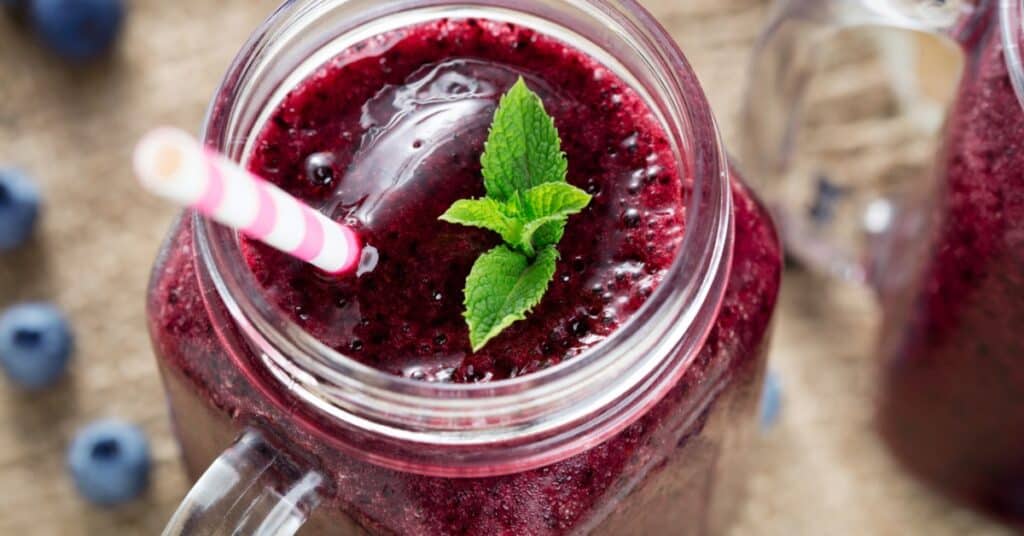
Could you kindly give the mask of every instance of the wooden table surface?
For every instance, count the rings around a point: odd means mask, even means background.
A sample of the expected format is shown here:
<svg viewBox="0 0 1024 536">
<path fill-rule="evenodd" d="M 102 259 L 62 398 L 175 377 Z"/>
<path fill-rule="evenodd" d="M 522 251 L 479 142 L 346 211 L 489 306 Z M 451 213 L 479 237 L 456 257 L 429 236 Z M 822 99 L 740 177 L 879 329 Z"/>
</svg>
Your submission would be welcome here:
<svg viewBox="0 0 1024 536">
<path fill-rule="evenodd" d="M 69 376 L 52 390 L 25 395 L 0 379 L 0 535 L 155 534 L 188 488 L 169 427 L 163 396 L 144 326 L 143 298 L 150 265 L 174 211 L 141 193 L 130 178 L 128 151 L 140 134 L 153 125 L 171 124 L 194 130 L 223 71 L 248 34 L 274 7 L 276 0 L 134 0 L 120 46 L 109 60 L 87 68 L 70 68 L 40 49 L 26 32 L 0 16 L 0 163 L 18 165 L 39 178 L 48 202 L 38 239 L 24 250 L 0 257 L 0 307 L 24 300 L 53 300 L 69 312 L 76 328 L 78 348 Z M 737 525 L 735 534 L 932 534 L 1002 534 L 1002 530 L 935 496 L 900 472 L 881 446 L 871 427 L 871 397 L 876 359 L 872 347 L 877 314 L 867 291 L 791 271 L 787 276 L 777 321 L 772 360 L 785 385 L 785 408 L 779 426 L 759 438 L 749 500 Z M 647 0 L 646 4 L 679 41 L 703 81 L 726 138 L 731 145 L 743 132 L 737 118 L 745 65 L 754 37 L 767 12 L 766 0 Z M 139 423 L 151 437 L 155 465 L 151 488 L 141 500 L 113 510 L 96 509 L 77 497 L 64 467 L 64 451 L 77 428 L 94 419 L 112 416 Z M 863 67 L 866 47 L 853 46 L 838 53 L 821 91 L 836 109 L 853 102 L 861 115 L 853 123 L 883 134 L 883 142 L 918 148 L 907 154 L 919 155 L 928 149 L 882 99 L 873 98 L 885 78 Z"/>
</svg>

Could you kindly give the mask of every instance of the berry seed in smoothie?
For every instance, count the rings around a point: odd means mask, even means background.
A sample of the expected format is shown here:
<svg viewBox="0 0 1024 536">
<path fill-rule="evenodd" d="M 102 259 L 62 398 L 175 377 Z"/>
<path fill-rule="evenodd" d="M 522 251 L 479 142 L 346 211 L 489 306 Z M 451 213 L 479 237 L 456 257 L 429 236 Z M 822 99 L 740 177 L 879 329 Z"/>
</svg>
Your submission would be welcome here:
<svg viewBox="0 0 1024 536">
<path fill-rule="evenodd" d="M 439 20 L 386 33 L 349 48 L 294 89 L 282 101 L 258 139 L 249 169 L 358 230 L 368 247 L 357 275 L 331 279 L 305 264 L 253 241 L 246 245 L 249 264 L 277 304 L 304 328 L 337 351 L 392 374 L 431 381 L 473 382 L 506 379 L 549 367 L 599 344 L 643 304 L 673 260 L 683 233 L 684 186 L 661 128 L 641 98 L 615 74 L 579 50 L 527 28 L 483 20 Z M 520 77 L 540 96 L 561 137 L 568 164 L 567 182 L 593 196 L 588 207 L 570 219 L 558 247 L 560 258 L 554 278 L 536 309 L 473 353 L 464 316 L 463 289 L 475 260 L 502 242 L 494 233 L 437 220 L 455 201 L 485 196 L 480 160 L 499 99 Z"/>
</svg>

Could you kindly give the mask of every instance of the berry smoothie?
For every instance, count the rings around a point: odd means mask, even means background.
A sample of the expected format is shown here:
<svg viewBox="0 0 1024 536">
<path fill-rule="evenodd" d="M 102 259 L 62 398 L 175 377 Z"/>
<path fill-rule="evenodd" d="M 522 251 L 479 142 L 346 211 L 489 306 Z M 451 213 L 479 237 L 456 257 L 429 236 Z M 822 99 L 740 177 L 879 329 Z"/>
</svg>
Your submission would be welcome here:
<svg viewBox="0 0 1024 536">
<path fill-rule="evenodd" d="M 326 278 L 302 262 L 254 241 L 247 246 L 248 262 L 269 294 L 293 320 L 333 348 L 384 371 L 429 381 L 477 382 L 510 378 L 559 363 L 600 342 L 644 302 L 673 260 L 683 233 L 684 193 L 673 171 L 671 150 L 642 101 L 607 70 L 579 52 L 528 30 L 472 19 L 461 21 L 442 21 L 379 36 L 340 55 L 288 95 L 259 137 L 249 168 L 355 228 L 369 248 L 357 277 Z M 496 233 L 440 222 L 437 217 L 459 199 L 484 197 L 480 158 L 498 99 L 521 76 L 542 99 L 561 133 L 570 168 L 569 181 L 593 195 L 592 207 L 572 218 L 559 247 L 562 261 L 543 301 L 527 319 L 513 325 L 475 354 L 471 352 L 463 309 L 463 287 L 474 260 L 501 242 Z"/>
<path fill-rule="evenodd" d="M 1024 349 L 1024 201 L 1024 112 L 1011 84 L 994 3 L 989 2 L 975 38 L 964 44 L 969 53 L 963 81 L 946 129 L 945 149 L 938 165 L 941 190 L 935 202 L 935 239 L 916 284 L 906 286 L 905 294 L 890 297 L 884 352 L 894 357 L 887 362 L 880 417 L 884 433 L 898 456 L 914 471 L 941 489 L 1024 525 L 1024 368 L 1020 367 Z"/>
<path fill-rule="evenodd" d="M 280 312 L 330 347 L 380 371 L 426 382 L 495 382 L 533 373 L 572 359 L 603 343 L 651 296 L 675 258 L 685 230 L 690 179 L 677 173 L 672 149 L 661 126 L 639 95 L 612 71 L 578 49 L 526 27 L 480 19 L 442 19 L 384 33 L 344 50 L 287 94 L 261 130 L 248 163 L 250 169 L 335 218 L 356 227 L 367 244 L 357 274 L 334 278 L 256 242 L 243 243 L 244 259 Z M 322 439 L 331 433 L 329 423 L 313 427 L 269 401 L 234 362 L 257 357 L 226 346 L 200 289 L 190 221 L 185 217 L 173 230 L 155 269 L 148 303 L 150 327 L 189 469 L 196 475 L 247 425 L 268 428 L 270 439 L 327 476 L 323 503 L 307 530 L 347 534 L 433 534 L 704 533 L 720 527 L 740 480 L 744 422 L 752 418 L 762 375 L 770 320 L 779 286 L 780 248 L 770 221 L 744 185 L 732 179 L 735 238 L 728 287 L 719 314 L 699 356 L 669 393 L 638 420 L 605 442 L 546 467 L 486 478 L 440 478 L 389 469 L 349 456 Z M 480 157 L 498 99 L 521 75 L 542 100 L 560 133 L 569 164 L 568 181 L 594 196 L 584 212 L 569 219 L 554 280 L 534 311 L 475 353 L 471 351 L 463 313 L 462 288 L 474 260 L 501 240 L 494 234 L 437 220 L 455 200 L 483 196 Z"/>
</svg>

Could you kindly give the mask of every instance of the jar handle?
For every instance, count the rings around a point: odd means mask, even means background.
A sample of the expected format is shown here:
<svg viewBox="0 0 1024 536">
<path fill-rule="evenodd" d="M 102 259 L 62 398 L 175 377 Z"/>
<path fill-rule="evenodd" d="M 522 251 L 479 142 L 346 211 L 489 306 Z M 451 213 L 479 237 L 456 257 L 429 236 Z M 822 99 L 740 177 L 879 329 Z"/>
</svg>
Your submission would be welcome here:
<svg viewBox="0 0 1024 536">
<path fill-rule="evenodd" d="M 291 536 L 302 526 L 319 501 L 319 488 L 323 479 L 319 473 L 303 470 L 265 441 L 258 432 L 250 429 L 214 461 L 192 488 L 163 531 L 163 536 L 186 535 L 228 535 Z"/>
<path fill-rule="evenodd" d="M 797 136 L 805 94 L 815 70 L 821 46 L 840 30 L 868 26 L 884 26 L 950 36 L 973 16 L 974 7 L 964 0 L 777 0 L 769 24 L 759 40 L 753 60 L 742 115 L 743 135 L 740 144 L 739 160 L 746 176 L 753 182 L 772 211 L 790 254 L 811 268 L 856 281 L 874 283 L 874 267 L 879 260 L 876 246 L 888 236 L 894 212 L 900 210 L 898 201 L 869 195 L 855 186 L 838 186 L 816 172 L 799 174 L 793 168 L 793 158 L 797 151 Z"/>
</svg>

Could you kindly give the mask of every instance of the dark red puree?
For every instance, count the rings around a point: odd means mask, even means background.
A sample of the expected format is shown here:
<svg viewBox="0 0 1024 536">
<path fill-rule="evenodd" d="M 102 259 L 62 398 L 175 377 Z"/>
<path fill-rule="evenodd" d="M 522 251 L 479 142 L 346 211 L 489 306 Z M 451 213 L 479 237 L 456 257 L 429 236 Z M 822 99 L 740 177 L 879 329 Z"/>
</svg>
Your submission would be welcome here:
<svg viewBox="0 0 1024 536">
<path fill-rule="evenodd" d="M 341 54 L 288 95 L 260 135 L 251 168 L 336 217 L 356 225 L 377 253 L 364 259 L 362 275 L 333 279 L 259 244 L 247 244 L 247 260 L 276 303 L 297 322 L 331 346 L 383 370 L 426 380 L 466 382 L 502 379 L 534 371 L 579 354 L 608 336 L 644 302 L 671 262 L 680 241 L 689 178 L 677 175 L 677 162 L 649 109 L 623 81 L 580 51 L 523 27 L 480 21 L 437 21 L 376 37 Z M 732 177 L 735 235 L 727 290 L 718 315 L 700 353 L 668 394 L 642 417 L 608 440 L 546 467 L 485 478 L 441 478 L 388 469 L 347 454 L 341 447 L 352 433 L 298 403 L 278 405 L 255 387 L 278 388 L 243 374 L 237 363 L 258 361 L 213 295 L 203 300 L 189 220 L 176 226 L 156 265 L 149 300 L 150 328 L 188 467 L 196 477 L 244 427 L 256 425 L 280 447 L 325 475 L 324 499 L 306 533 L 554 535 L 587 532 L 607 534 L 699 534 L 717 531 L 731 516 L 742 475 L 746 433 L 758 399 L 769 325 L 779 286 L 780 250 L 770 221 L 745 187 Z M 479 159 L 497 99 L 520 75 L 542 96 L 561 133 L 570 166 L 568 181 L 594 194 L 592 205 L 569 221 L 555 280 L 537 311 L 471 355 L 462 313 L 462 288 L 473 260 L 499 242 L 496 235 L 435 220 L 456 199 L 483 195 Z"/>
<path fill-rule="evenodd" d="M 938 164 L 941 189 L 934 212 L 941 216 L 920 276 L 888 310 L 898 316 L 886 322 L 888 351 L 893 358 L 888 364 L 880 419 L 890 444 L 906 464 L 941 489 L 1024 526 L 1024 272 L 1024 113 L 1010 79 L 998 26 L 997 3 L 988 3 L 976 38 L 965 45 L 969 53 L 961 88 L 947 125 L 944 153 Z"/>
<path fill-rule="evenodd" d="M 330 346 L 371 366 L 399 375 L 435 381 L 473 382 L 508 378 L 545 368 L 574 356 L 604 339 L 644 302 L 671 263 L 682 235 L 683 190 L 671 150 L 647 106 L 617 76 L 582 52 L 528 30 L 487 21 L 434 22 L 378 36 L 346 50 L 285 97 L 258 139 L 249 169 L 356 228 L 370 248 L 358 275 L 335 279 L 262 244 L 250 243 L 248 262 L 273 299 L 304 328 Z M 438 217 L 458 199 L 484 196 L 480 159 L 498 100 L 520 75 L 541 98 L 559 130 L 569 165 L 568 181 L 594 195 L 589 208 L 571 219 L 559 247 L 562 258 L 546 296 L 528 319 L 515 324 L 475 354 L 471 352 L 463 309 L 463 287 L 474 260 L 501 242 L 496 233 L 438 221 Z"/>
</svg>

